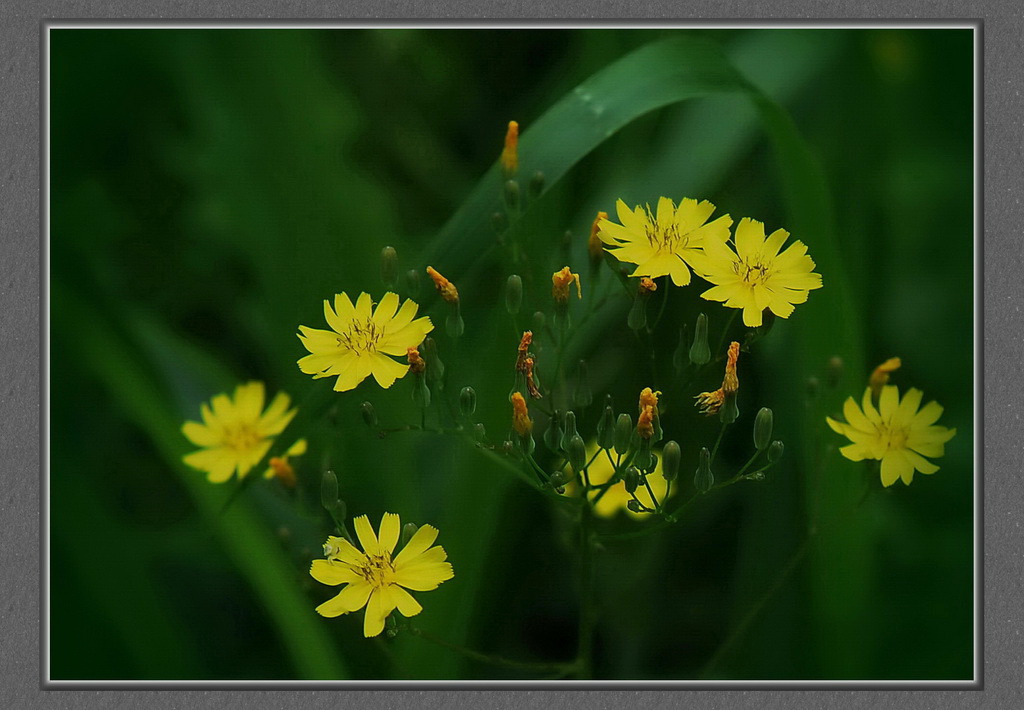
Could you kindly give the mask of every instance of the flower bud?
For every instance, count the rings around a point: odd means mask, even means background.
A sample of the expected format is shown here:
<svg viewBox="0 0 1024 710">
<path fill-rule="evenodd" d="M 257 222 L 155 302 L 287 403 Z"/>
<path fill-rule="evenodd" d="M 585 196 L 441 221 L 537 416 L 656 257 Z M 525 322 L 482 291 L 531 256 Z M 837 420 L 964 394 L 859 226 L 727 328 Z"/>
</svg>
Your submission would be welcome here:
<svg viewBox="0 0 1024 710">
<path fill-rule="evenodd" d="M 634 299 L 627 318 L 627 325 L 631 330 L 638 331 L 644 328 L 647 324 L 646 307 L 646 299 L 638 296 Z"/>
<path fill-rule="evenodd" d="M 679 329 L 679 337 L 676 349 L 674 351 L 672 361 L 674 371 L 677 375 L 681 374 L 688 363 L 689 357 L 689 347 L 686 336 L 687 332 L 687 328 L 685 325 Z"/>
<path fill-rule="evenodd" d="M 522 278 L 517 274 L 509 275 L 506 285 L 505 298 L 506 310 L 511 315 L 517 315 L 522 304 L 523 290 Z"/>
<path fill-rule="evenodd" d="M 615 420 L 615 416 L 611 406 L 606 406 L 597 425 L 597 442 L 599 447 L 603 449 L 608 449 L 612 448 L 614 442 Z"/>
<path fill-rule="evenodd" d="M 770 444 L 773 427 L 773 411 L 769 408 L 761 408 L 756 416 L 753 429 L 753 437 L 755 446 L 758 451 L 764 450 Z"/>
<path fill-rule="evenodd" d="M 714 484 L 714 476 L 711 470 L 710 463 L 710 452 L 706 447 L 702 447 L 699 456 L 699 464 L 694 477 L 694 486 L 697 491 L 701 493 L 706 493 L 711 490 Z"/>
<path fill-rule="evenodd" d="M 323 507 L 329 511 L 333 511 L 336 507 L 339 501 L 339 494 L 337 477 L 333 470 L 328 469 L 323 473 L 321 484 L 321 502 Z"/>
<path fill-rule="evenodd" d="M 364 422 L 371 430 L 375 430 L 378 426 L 378 418 L 374 406 L 368 401 L 364 401 L 360 406 L 360 413 Z"/>
<path fill-rule="evenodd" d="M 560 470 L 556 470 L 550 474 L 549 478 L 551 485 L 557 488 L 563 486 L 572 479 L 572 474 L 566 471 Z"/>
<path fill-rule="evenodd" d="M 475 391 L 472 387 L 466 386 L 460 391 L 460 407 L 462 415 L 467 418 L 473 416 L 476 410 L 477 403 L 477 399 Z"/>
<path fill-rule="evenodd" d="M 432 337 L 427 337 L 423 342 L 420 349 L 421 355 L 426 362 L 426 374 L 428 379 L 433 383 L 440 383 L 443 379 L 445 367 L 439 356 L 438 349 L 436 342 Z"/>
<path fill-rule="evenodd" d="M 641 512 L 641 507 L 637 500 L 633 499 L 627 500 L 627 509 L 632 512 L 637 513 Z"/>
<path fill-rule="evenodd" d="M 640 482 L 640 472 L 636 466 L 630 465 L 626 470 L 623 476 L 623 479 L 626 491 L 631 494 L 635 492 Z"/>
<path fill-rule="evenodd" d="M 629 414 L 623 413 L 617 417 L 614 432 L 613 441 L 613 445 L 617 453 L 624 456 L 628 451 L 634 430 L 632 420 Z"/>
<path fill-rule="evenodd" d="M 503 194 L 506 207 L 510 212 L 517 213 L 520 208 L 520 190 L 519 183 L 514 180 L 507 180 L 504 184 Z"/>
<path fill-rule="evenodd" d="M 664 445 L 662 453 L 662 473 L 664 478 L 669 481 L 676 480 L 681 460 L 681 449 L 677 442 L 670 440 Z"/>
<path fill-rule="evenodd" d="M 452 306 L 452 311 L 448 316 L 446 320 L 446 331 L 449 336 L 454 339 L 461 337 L 464 333 L 465 327 L 463 318 L 461 316 L 461 309 L 460 302 L 456 301 Z"/>
<path fill-rule="evenodd" d="M 573 398 L 577 407 L 588 407 L 593 401 L 593 397 L 589 381 L 588 370 L 587 365 L 585 360 L 580 360 L 578 364 L 576 388 L 575 387 Z"/>
<path fill-rule="evenodd" d="M 507 218 L 505 214 L 501 212 L 494 212 L 491 217 L 491 224 L 496 234 L 502 234 L 508 226 L 507 222 Z"/>
<path fill-rule="evenodd" d="M 567 457 L 574 471 L 578 473 L 582 471 L 586 465 L 587 455 L 585 443 L 580 435 L 578 433 L 569 440 L 567 450 Z"/>
<path fill-rule="evenodd" d="M 842 377 L 844 367 L 844 363 L 842 358 L 838 356 L 834 356 L 829 359 L 826 381 L 827 386 L 831 389 L 837 388 Z"/>
<path fill-rule="evenodd" d="M 396 250 L 391 246 L 386 246 L 381 250 L 380 272 L 382 282 L 387 289 L 393 289 L 396 287 L 398 275 L 398 263 Z"/>
<path fill-rule="evenodd" d="M 485 442 L 486 438 L 486 429 L 483 423 L 476 423 L 473 428 L 473 434 L 474 438 L 477 442 L 481 443 Z"/>
<path fill-rule="evenodd" d="M 775 439 L 769 447 L 767 456 L 769 463 L 775 463 L 780 460 L 784 452 L 784 446 L 783 442 Z"/>
<path fill-rule="evenodd" d="M 531 199 L 539 197 L 543 191 L 545 184 L 546 178 L 544 173 L 540 171 L 535 171 L 531 177 L 529 184 L 528 193 Z"/>
<path fill-rule="evenodd" d="M 409 298 L 415 298 L 419 295 L 421 287 L 421 280 L 420 271 L 417 269 L 409 269 L 405 275 L 406 287 Z"/>
<path fill-rule="evenodd" d="M 561 438 L 559 444 L 559 449 L 564 452 L 568 452 L 569 442 L 573 437 L 578 435 L 576 427 L 576 414 L 572 411 L 567 411 L 564 415 L 562 422 L 563 429 Z"/>
<path fill-rule="evenodd" d="M 561 443 L 563 432 L 563 411 L 556 409 L 553 414 L 543 438 L 545 444 L 550 451 L 555 452 L 561 450 Z"/>
<path fill-rule="evenodd" d="M 431 400 L 431 392 L 424 377 L 415 377 L 414 386 L 412 396 L 414 402 L 421 407 L 425 408 L 430 406 Z"/>
<path fill-rule="evenodd" d="M 720 414 L 720 421 L 724 424 L 730 424 L 736 421 L 739 415 L 736 394 L 726 394 L 724 400 Z"/>
<path fill-rule="evenodd" d="M 654 471 L 657 465 L 657 459 L 651 450 L 651 443 L 649 439 L 641 438 L 638 450 L 633 460 L 633 465 L 645 474 Z"/>
<path fill-rule="evenodd" d="M 403 526 L 401 534 L 401 543 L 403 547 L 408 544 L 409 540 L 414 536 L 418 529 L 418 527 L 415 523 L 409 522 Z"/>
<path fill-rule="evenodd" d="M 697 318 L 694 333 L 693 341 L 689 351 L 689 358 L 690 362 L 696 365 L 703 365 L 710 361 L 711 355 L 708 343 L 708 322 L 705 313 L 700 313 Z"/>
<path fill-rule="evenodd" d="M 542 332 L 546 324 L 546 315 L 541 311 L 536 311 L 533 315 L 532 322 L 533 320 L 533 331 L 538 333 Z"/>
</svg>

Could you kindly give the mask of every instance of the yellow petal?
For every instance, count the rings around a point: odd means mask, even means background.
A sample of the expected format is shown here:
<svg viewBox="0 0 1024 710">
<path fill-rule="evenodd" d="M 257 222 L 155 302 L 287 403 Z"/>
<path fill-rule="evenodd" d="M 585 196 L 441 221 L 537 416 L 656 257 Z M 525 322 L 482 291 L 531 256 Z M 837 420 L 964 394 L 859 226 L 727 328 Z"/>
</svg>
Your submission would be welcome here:
<svg viewBox="0 0 1024 710">
<path fill-rule="evenodd" d="M 683 261 L 677 259 L 677 262 L 670 268 L 669 273 L 673 284 L 678 287 L 682 287 L 688 285 L 691 280 L 691 274 L 689 269 Z"/>
<path fill-rule="evenodd" d="M 767 237 L 762 248 L 762 254 L 769 259 L 771 259 L 778 255 L 779 251 L 790 234 L 784 229 L 777 229 Z"/>
<path fill-rule="evenodd" d="M 408 298 L 402 305 L 396 314 L 387 325 L 387 332 L 392 333 L 397 332 L 404 328 L 412 322 L 418 311 L 418 304 Z"/>
<path fill-rule="evenodd" d="M 938 466 L 912 451 L 904 450 L 903 454 L 916 470 L 927 475 L 933 474 L 939 470 Z"/>
<path fill-rule="evenodd" d="M 399 363 L 383 354 L 378 353 L 374 353 L 372 357 L 372 361 L 371 371 L 375 380 L 381 387 L 386 389 L 390 387 L 397 379 L 405 376 L 409 369 L 409 365 Z"/>
<path fill-rule="evenodd" d="M 856 429 L 867 432 L 873 431 L 873 426 L 857 405 L 853 397 L 848 397 L 843 406 L 843 412 L 847 422 Z"/>
<path fill-rule="evenodd" d="M 393 560 L 393 565 L 397 569 L 415 562 L 417 558 L 431 546 L 438 536 L 438 530 L 434 527 L 430 525 L 422 525 Z"/>
<path fill-rule="evenodd" d="M 370 319 L 372 315 L 372 300 L 370 295 L 364 292 L 360 294 L 355 305 L 354 314 L 354 318 L 359 321 L 362 322 Z"/>
<path fill-rule="evenodd" d="M 933 424 L 940 418 L 944 408 L 936 402 L 932 401 L 919 411 L 910 424 L 914 428 L 919 428 L 929 426 Z"/>
<path fill-rule="evenodd" d="M 300 456 L 306 453 L 308 445 L 306 439 L 298 439 L 286 452 L 286 456 Z"/>
<path fill-rule="evenodd" d="M 270 406 L 259 420 L 257 426 L 257 430 L 262 437 L 273 437 L 282 432 L 297 414 L 297 409 L 287 410 L 290 403 L 290 398 L 285 392 L 279 392 L 275 397 Z"/>
<path fill-rule="evenodd" d="M 878 412 L 875 408 L 871 400 L 871 388 L 866 388 L 861 404 L 865 417 L 873 424 L 881 424 L 882 420 Z"/>
<path fill-rule="evenodd" d="M 338 378 L 333 389 L 340 392 L 352 390 L 365 379 L 370 374 L 373 365 L 371 356 L 363 356 L 361 357 L 352 357 L 345 369 L 339 373 Z"/>
<path fill-rule="evenodd" d="M 263 409 L 265 393 L 263 382 L 253 381 L 236 387 L 234 402 L 237 416 L 243 421 L 254 422 L 258 419 Z"/>
<path fill-rule="evenodd" d="M 735 241 L 737 253 L 742 260 L 753 260 L 760 251 L 765 240 L 764 226 L 761 222 L 748 218 L 742 218 L 735 231 Z"/>
<path fill-rule="evenodd" d="M 353 519 L 353 523 L 357 537 L 366 555 L 371 556 L 375 556 L 380 554 L 380 547 L 376 536 L 369 521 L 368 516 L 362 515 Z"/>
<path fill-rule="evenodd" d="M 331 557 L 353 566 L 360 566 L 366 562 L 366 555 L 360 551 L 347 539 L 338 537 L 330 536 L 327 541 L 328 546 L 333 550 Z"/>
<path fill-rule="evenodd" d="M 342 322 L 346 329 L 353 319 L 355 315 L 355 309 L 347 293 L 343 292 L 335 295 L 334 302 L 334 309 L 337 315 L 338 319 Z"/>
<path fill-rule="evenodd" d="M 707 201 L 698 202 L 690 198 L 684 198 L 681 202 L 675 216 L 675 220 L 680 234 L 689 235 L 692 243 L 694 237 L 693 232 L 701 228 L 715 210 L 715 205 Z"/>
<path fill-rule="evenodd" d="M 194 452 L 184 457 L 183 462 L 190 466 L 208 473 L 208 480 L 215 483 L 223 482 L 229 479 L 235 470 L 237 459 L 233 450 L 222 447 L 217 447 Z"/>
<path fill-rule="evenodd" d="M 386 327 L 389 322 L 394 318 L 398 310 L 399 300 L 398 295 L 392 292 L 387 292 L 378 304 L 373 314 L 372 321 L 379 327 Z"/>
<path fill-rule="evenodd" d="M 182 427 L 182 432 L 189 440 L 192 444 L 202 447 L 214 447 L 223 442 L 219 433 L 214 431 L 208 427 L 193 421 L 186 421 Z"/>
<path fill-rule="evenodd" d="M 324 309 L 324 317 L 329 327 L 334 331 L 340 334 L 348 331 L 352 321 L 351 315 L 347 318 L 339 317 L 333 308 L 330 301 L 325 299 L 323 303 Z M 348 308 L 350 315 L 352 311 L 350 302 Z M 338 298 L 336 295 L 336 303 Z"/>
<path fill-rule="evenodd" d="M 334 617 L 356 611 L 366 605 L 373 589 L 372 585 L 362 581 L 349 584 L 338 595 L 317 607 L 316 611 L 324 617 Z"/>
<path fill-rule="evenodd" d="M 364 620 L 364 637 L 369 638 L 374 637 L 380 634 L 383 630 L 387 614 L 383 612 L 382 597 L 380 590 L 374 590 L 373 594 L 371 594 L 366 605 L 366 610 Z"/>
<path fill-rule="evenodd" d="M 639 207 L 635 211 L 630 209 L 623 200 L 619 199 L 616 204 L 617 215 L 622 225 L 629 230 L 641 234 L 645 232 L 648 225 L 648 221 Z"/>
<path fill-rule="evenodd" d="M 395 572 L 394 579 L 395 583 L 412 590 L 419 591 L 427 591 L 435 589 L 443 582 L 454 576 L 451 564 L 447 562 L 432 563 L 411 565 Z"/>
<path fill-rule="evenodd" d="M 660 197 L 658 203 L 656 220 L 659 226 L 663 228 L 675 222 L 676 210 L 673 202 L 670 198 L 664 197 Z"/>
<path fill-rule="evenodd" d="M 897 386 L 893 385 L 885 385 L 882 389 L 879 401 L 879 411 L 882 421 L 887 422 L 891 422 L 898 409 L 899 403 L 899 395 Z"/>
<path fill-rule="evenodd" d="M 909 484 L 912 480 L 914 468 L 910 461 L 904 456 L 902 451 L 898 450 L 892 450 L 883 455 L 881 466 L 881 481 L 884 487 L 889 487 L 897 480 L 902 478 L 905 484 Z"/>
<path fill-rule="evenodd" d="M 311 576 L 319 582 L 332 586 L 336 586 L 342 584 L 357 582 L 361 578 L 359 574 L 349 566 L 338 563 L 332 563 L 325 559 L 317 559 L 312 562 L 310 569 Z"/>
<path fill-rule="evenodd" d="M 428 333 L 432 331 L 434 327 L 429 317 L 421 317 L 399 329 L 389 332 L 378 345 L 378 351 L 387 355 L 400 356 L 405 356 L 409 348 L 418 347 L 423 341 Z"/>
<path fill-rule="evenodd" d="M 900 403 L 900 405 L 892 421 L 902 425 L 909 425 L 912 421 L 920 405 L 923 395 L 921 391 L 915 388 L 910 388 L 905 393 Z"/>
<path fill-rule="evenodd" d="M 417 615 L 422 611 L 422 607 L 406 590 L 401 587 L 393 584 L 388 590 L 395 602 L 396 607 L 401 614 L 406 617 L 411 617 Z"/>
<path fill-rule="evenodd" d="M 385 513 L 382 518 L 379 529 L 379 545 L 382 550 L 391 553 L 394 551 L 399 539 L 401 529 L 400 516 L 397 514 Z"/>
<path fill-rule="evenodd" d="M 759 309 L 753 305 L 746 305 L 743 310 L 743 322 L 746 327 L 758 327 L 762 325 L 763 313 L 763 309 Z"/>
<path fill-rule="evenodd" d="M 869 451 L 859 444 L 850 444 L 839 449 L 840 453 L 846 458 L 852 461 L 860 461 L 870 457 L 869 455 Z"/>
</svg>

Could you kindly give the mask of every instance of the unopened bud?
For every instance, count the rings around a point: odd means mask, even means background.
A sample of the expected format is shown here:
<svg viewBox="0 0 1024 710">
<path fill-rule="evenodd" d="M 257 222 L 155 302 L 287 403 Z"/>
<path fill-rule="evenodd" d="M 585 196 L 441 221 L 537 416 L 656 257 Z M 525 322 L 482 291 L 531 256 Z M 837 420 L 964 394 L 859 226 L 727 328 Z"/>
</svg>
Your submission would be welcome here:
<svg viewBox="0 0 1024 710">
<path fill-rule="evenodd" d="M 687 332 L 687 326 L 680 327 L 678 343 L 673 353 L 672 364 L 676 375 L 681 374 L 688 363 L 689 357 L 689 345 L 686 338 Z"/>
<path fill-rule="evenodd" d="M 473 428 L 473 436 L 476 441 L 481 443 L 485 442 L 486 438 L 486 429 L 483 423 L 476 423 Z"/>
<path fill-rule="evenodd" d="M 776 463 L 782 458 L 784 451 L 784 446 L 783 442 L 775 439 L 769 447 L 767 456 L 769 463 Z"/>
<path fill-rule="evenodd" d="M 360 406 L 360 413 L 364 422 L 371 430 L 375 430 L 378 426 L 378 418 L 374 406 L 368 401 L 364 401 Z"/>
<path fill-rule="evenodd" d="M 546 318 L 545 314 L 541 311 L 536 311 L 533 315 L 532 322 L 533 320 L 533 331 L 538 333 L 542 331 L 545 327 L 546 323 Z"/>
<path fill-rule="evenodd" d="M 506 207 L 510 212 L 517 213 L 520 207 L 520 190 L 519 183 L 514 180 L 507 180 L 504 184 L 504 198 Z"/>
<path fill-rule="evenodd" d="M 817 377 L 811 375 L 806 382 L 806 391 L 808 400 L 814 400 L 818 395 L 820 388 L 820 383 Z"/>
<path fill-rule="evenodd" d="M 587 407 L 592 403 L 593 397 L 589 381 L 588 370 L 587 365 L 585 360 L 580 360 L 578 364 L 576 388 L 575 387 L 573 398 L 577 407 Z"/>
<path fill-rule="evenodd" d="M 540 171 L 535 171 L 531 177 L 529 184 L 528 193 L 531 198 L 539 197 L 543 191 L 545 184 L 545 174 Z"/>
<path fill-rule="evenodd" d="M 397 283 L 398 273 L 398 263 L 396 250 L 391 246 L 387 246 L 382 249 L 381 253 L 380 272 L 382 281 L 385 287 L 389 289 L 394 289 Z"/>
<path fill-rule="evenodd" d="M 736 421 L 739 416 L 739 412 L 737 402 L 737 395 L 734 393 L 725 395 L 724 400 L 720 414 L 720 419 L 723 424 L 730 424 Z"/>
<path fill-rule="evenodd" d="M 454 339 L 461 337 L 464 333 L 465 328 L 464 321 L 461 315 L 461 309 L 460 302 L 456 301 L 452 306 L 452 311 L 448 316 L 446 320 L 446 331 L 449 336 Z"/>
<path fill-rule="evenodd" d="M 637 513 L 641 512 L 641 508 L 639 502 L 634 499 L 630 499 L 627 503 L 627 509 L 632 512 Z"/>
<path fill-rule="evenodd" d="M 334 510 L 339 501 L 339 493 L 337 477 L 333 470 L 328 469 L 323 473 L 321 484 L 321 501 L 322 505 L 326 510 L 330 511 Z"/>
<path fill-rule="evenodd" d="M 631 494 L 635 492 L 640 482 L 640 472 L 636 466 L 630 465 L 626 470 L 623 476 L 623 481 L 627 492 Z"/>
<path fill-rule="evenodd" d="M 401 534 L 401 543 L 403 547 L 408 544 L 409 540 L 416 534 L 418 527 L 415 523 L 409 522 L 403 526 Z"/>
<path fill-rule="evenodd" d="M 510 315 L 514 315 L 518 314 L 522 303 L 523 289 L 522 279 L 517 273 L 509 276 L 506 284 L 505 299 L 506 309 Z"/>
<path fill-rule="evenodd" d="M 710 361 L 711 355 L 710 349 L 708 343 L 708 322 L 705 313 L 700 313 L 697 318 L 695 326 L 693 341 L 689 351 L 689 358 L 690 362 L 696 365 L 703 365 Z"/>
<path fill-rule="evenodd" d="M 572 479 L 572 474 L 562 470 L 556 470 L 550 474 L 549 479 L 552 486 L 557 487 L 563 486 Z"/>
<path fill-rule="evenodd" d="M 769 408 L 761 408 L 756 416 L 753 429 L 753 438 L 755 446 L 758 451 L 764 450 L 770 444 L 773 427 L 773 411 Z"/>
<path fill-rule="evenodd" d="M 629 414 L 623 413 L 617 417 L 614 432 L 613 444 L 617 453 L 624 456 L 628 451 L 634 430 L 632 420 Z"/>
<path fill-rule="evenodd" d="M 611 449 L 614 443 L 615 421 L 615 416 L 611 406 L 606 406 L 597 425 L 597 442 L 599 447 L 603 449 Z"/>
<path fill-rule="evenodd" d="M 581 472 L 586 465 L 587 452 L 586 451 L 586 446 L 581 436 L 578 434 L 569 439 L 567 450 L 567 457 L 572 467 L 575 472 Z"/>
<path fill-rule="evenodd" d="M 462 389 L 460 393 L 460 407 L 462 415 L 467 418 L 473 416 L 476 410 L 477 402 L 477 398 L 475 390 L 471 387 L 467 386 Z"/>
<path fill-rule="evenodd" d="M 568 452 L 569 443 L 572 438 L 578 435 L 576 427 L 576 414 L 572 411 L 567 411 L 564 415 L 562 422 L 563 430 L 559 445 L 559 449 L 564 452 Z"/>
<path fill-rule="evenodd" d="M 555 409 L 543 438 L 545 444 L 550 451 L 555 452 L 560 451 L 563 432 L 562 422 L 563 416 L 562 411 Z"/>
<path fill-rule="evenodd" d="M 838 356 L 834 356 L 829 359 L 827 374 L 826 383 L 830 389 L 834 389 L 838 386 L 842 376 L 844 364 L 842 358 Z"/>
<path fill-rule="evenodd" d="M 427 337 L 423 342 L 420 348 L 421 355 L 426 362 L 427 378 L 434 383 L 440 383 L 443 379 L 445 368 L 444 364 L 440 358 L 436 341 L 431 337 Z"/>
<path fill-rule="evenodd" d="M 706 447 L 702 447 L 699 456 L 699 464 L 694 477 L 694 486 L 697 491 L 701 493 L 706 493 L 710 491 L 714 484 L 714 476 L 711 470 L 710 461 L 710 452 Z"/>
<path fill-rule="evenodd" d="M 409 269 L 405 275 L 406 287 L 409 298 L 415 298 L 419 295 L 422 281 L 419 269 Z"/>
<path fill-rule="evenodd" d="M 673 440 L 667 442 L 663 448 L 662 455 L 662 475 L 666 480 L 671 481 L 677 478 L 681 460 L 681 449 L 677 442 Z"/>
</svg>

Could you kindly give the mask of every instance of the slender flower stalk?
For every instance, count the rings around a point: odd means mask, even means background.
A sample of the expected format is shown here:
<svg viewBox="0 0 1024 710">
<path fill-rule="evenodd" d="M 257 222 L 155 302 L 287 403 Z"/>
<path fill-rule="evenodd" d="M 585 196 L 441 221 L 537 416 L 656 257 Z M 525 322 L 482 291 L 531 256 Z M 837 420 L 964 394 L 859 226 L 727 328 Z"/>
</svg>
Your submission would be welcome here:
<svg viewBox="0 0 1024 710">
<path fill-rule="evenodd" d="M 728 351 L 727 362 L 722 387 L 715 391 L 699 393 L 696 397 L 696 405 L 699 409 L 701 414 L 708 416 L 718 413 L 729 398 L 737 394 L 739 385 L 737 373 L 737 363 L 739 355 L 739 342 L 732 341 Z"/>
</svg>

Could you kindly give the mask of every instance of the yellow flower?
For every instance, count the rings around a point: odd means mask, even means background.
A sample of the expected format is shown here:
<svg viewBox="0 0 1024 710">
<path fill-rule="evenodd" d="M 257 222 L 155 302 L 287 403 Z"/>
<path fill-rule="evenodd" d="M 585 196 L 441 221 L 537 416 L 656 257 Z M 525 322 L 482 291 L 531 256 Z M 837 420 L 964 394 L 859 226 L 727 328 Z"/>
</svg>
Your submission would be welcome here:
<svg viewBox="0 0 1024 710">
<path fill-rule="evenodd" d="M 337 376 L 334 391 L 350 391 L 371 374 L 381 387 L 388 388 L 399 378 L 404 377 L 409 368 L 409 364 L 401 364 L 386 356 L 406 356 L 409 348 L 417 348 L 434 326 L 427 316 L 414 320 L 419 305 L 407 299 L 399 310 L 399 296 L 388 291 L 374 310 L 370 295 L 362 292 L 354 307 L 346 293 L 336 294 L 333 309 L 329 300 L 324 300 L 324 314 L 331 331 L 299 326 L 299 338 L 310 354 L 298 360 L 299 369 L 315 378 Z"/>
<path fill-rule="evenodd" d="M 504 147 L 501 156 L 501 161 L 503 173 L 506 179 L 512 178 L 518 170 L 518 131 L 519 127 L 517 121 L 509 121 L 504 143 Z"/>
<path fill-rule="evenodd" d="M 794 305 L 806 302 L 809 290 L 820 288 L 822 284 L 821 274 L 813 273 L 815 263 L 807 254 L 806 246 L 797 240 L 784 251 L 779 252 L 790 233 L 780 228 L 766 238 L 763 223 L 744 217 L 735 230 L 735 253 L 724 241 L 706 240 L 703 254 L 696 256 L 690 263 L 698 274 L 715 285 L 701 295 L 705 299 L 724 303 L 725 307 L 743 309 L 743 323 L 749 327 L 761 326 L 764 308 L 768 308 L 779 318 L 788 318 L 794 309 Z"/>
<path fill-rule="evenodd" d="M 264 473 L 264 478 L 270 479 L 275 477 L 279 479 L 282 483 L 290 488 L 294 488 L 297 481 L 295 472 L 288 458 L 300 456 L 306 452 L 307 448 L 307 443 L 305 439 L 300 439 L 288 449 L 282 457 L 271 457 L 268 463 L 268 467 Z"/>
<path fill-rule="evenodd" d="M 658 203 L 656 217 L 649 206 L 632 210 L 621 200 L 617 200 L 616 209 L 621 225 L 606 219 L 600 222 L 600 239 L 607 245 L 606 249 L 619 260 L 638 265 L 631 276 L 653 278 L 670 275 L 675 286 L 685 286 L 691 281 L 691 275 L 687 264 L 693 265 L 692 258 L 702 253 L 707 243 L 721 244 L 728 240 L 732 218 L 727 214 L 709 223 L 707 221 L 716 208 L 711 202 L 684 198 L 677 208 L 672 200 L 662 196 Z"/>
<path fill-rule="evenodd" d="M 897 386 L 887 385 L 882 388 L 878 410 L 871 403 L 871 387 L 866 388 L 862 400 L 862 410 L 850 396 L 843 405 L 846 424 L 826 417 L 827 424 L 835 431 L 847 437 L 852 443 L 839 449 L 843 456 L 853 461 L 872 459 L 881 461 L 881 482 L 886 488 L 899 479 L 909 486 L 916 470 L 924 474 L 932 474 L 940 468 L 923 457 L 940 457 L 944 455 L 944 444 L 955 435 L 956 430 L 934 425 L 944 410 L 937 402 L 932 401 L 919 411 L 923 394 L 915 388 L 908 389 L 901 402 Z"/>
<path fill-rule="evenodd" d="M 206 472 L 208 481 L 215 483 L 225 482 L 237 471 L 239 478 L 243 478 L 267 453 L 273 442 L 273 438 L 282 432 L 296 414 L 296 409 L 288 410 L 291 398 L 283 392 L 279 392 L 264 413 L 265 390 L 262 382 L 254 381 L 237 386 L 233 400 L 226 394 L 218 394 L 211 399 L 212 408 L 205 403 L 200 406 L 203 423 L 188 421 L 183 424 L 182 433 L 194 444 L 203 448 L 185 456 L 183 461 L 188 465 Z"/>
<path fill-rule="evenodd" d="M 594 507 L 595 514 L 603 518 L 612 518 L 624 509 L 631 518 L 642 519 L 650 515 L 645 513 L 629 511 L 627 506 L 632 497 L 626 490 L 624 482 L 620 480 L 610 487 L 600 498 Z M 587 461 L 593 460 L 588 469 L 588 477 L 592 486 L 599 486 L 610 480 L 614 472 L 613 464 L 604 453 L 594 458 L 598 450 L 596 442 L 591 442 L 587 448 Z M 647 476 L 647 480 L 660 502 L 664 502 L 667 489 L 667 482 L 662 474 L 660 457 L 655 471 Z M 636 496 L 645 507 L 654 509 L 654 504 L 646 487 L 641 483 L 635 491 Z M 576 495 L 578 483 L 570 483 L 566 488 L 566 495 Z M 592 501 L 597 499 L 599 491 L 591 491 L 588 496 Z"/>
<path fill-rule="evenodd" d="M 429 525 L 422 525 L 399 553 L 392 557 L 400 536 L 401 525 L 399 514 L 384 513 L 377 538 L 366 515 L 357 517 L 352 521 L 363 552 L 344 538 L 329 537 L 324 546 L 326 559 L 312 561 L 310 575 L 319 582 L 332 586 L 347 584 L 338 595 L 317 607 L 316 612 L 325 617 L 334 617 L 366 608 L 364 619 L 364 634 L 367 638 L 377 636 L 383 630 L 386 618 L 396 609 L 406 617 L 417 615 L 423 608 L 406 590 L 427 591 L 435 589 L 443 582 L 454 577 L 453 569 L 442 546 L 431 546 L 437 537 L 439 530 Z"/>
</svg>

